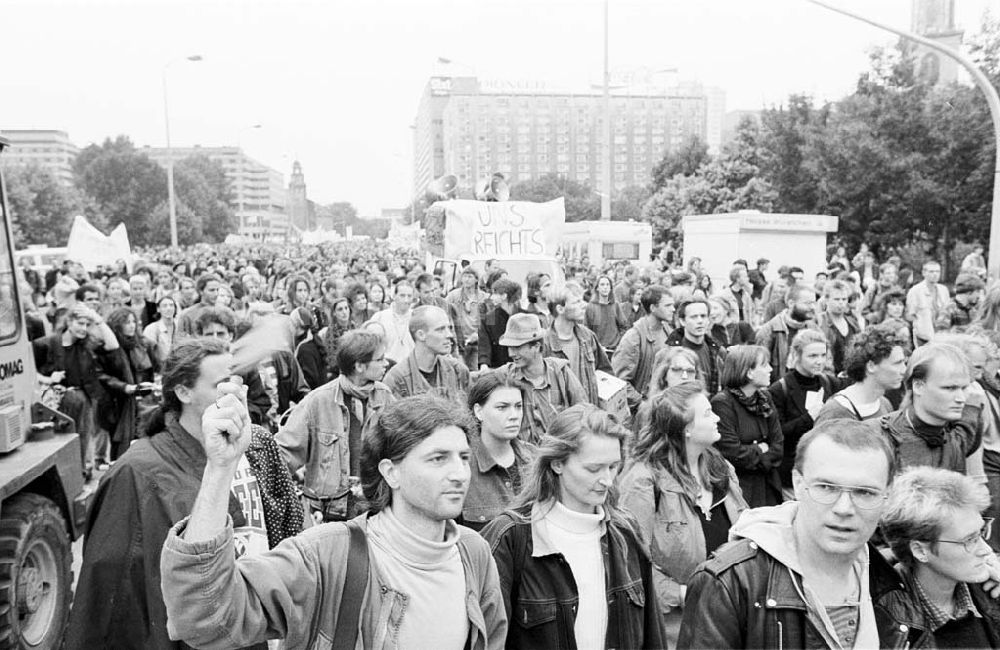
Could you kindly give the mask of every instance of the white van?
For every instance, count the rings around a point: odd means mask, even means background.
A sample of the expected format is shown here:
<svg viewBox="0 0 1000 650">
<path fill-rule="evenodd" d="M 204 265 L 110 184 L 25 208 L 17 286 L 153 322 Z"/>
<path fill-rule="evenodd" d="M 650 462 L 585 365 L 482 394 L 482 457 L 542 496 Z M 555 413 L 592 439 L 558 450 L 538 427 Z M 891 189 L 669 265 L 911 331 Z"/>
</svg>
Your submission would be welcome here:
<svg viewBox="0 0 1000 650">
<path fill-rule="evenodd" d="M 60 267 L 67 256 L 67 247 L 47 247 L 43 246 L 29 245 L 26 249 L 14 252 L 16 265 L 20 266 L 23 258 L 29 258 L 31 266 L 35 271 L 43 274 L 53 268 Z"/>
</svg>

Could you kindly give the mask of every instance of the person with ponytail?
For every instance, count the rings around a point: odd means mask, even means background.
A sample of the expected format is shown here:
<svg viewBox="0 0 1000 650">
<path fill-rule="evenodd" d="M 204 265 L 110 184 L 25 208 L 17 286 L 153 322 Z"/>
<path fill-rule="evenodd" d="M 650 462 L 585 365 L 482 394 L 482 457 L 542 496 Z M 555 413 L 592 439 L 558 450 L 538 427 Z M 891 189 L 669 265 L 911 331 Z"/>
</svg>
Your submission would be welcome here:
<svg viewBox="0 0 1000 650">
<path fill-rule="evenodd" d="M 626 648 L 635 649 L 666 648 L 661 618 L 652 580 L 652 566 L 633 522 L 618 506 L 615 483 L 623 458 L 624 444 L 630 432 L 612 415 L 589 404 L 578 404 L 557 414 L 539 443 L 532 470 L 512 509 L 495 518 L 481 533 L 490 544 L 500 577 L 502 596 L 509 622 L 506 649 L 534 650 Z"/>
<path fill-rule="evenodd" d="M 717 417 L 700 383 L 690 381 L 663 390 L 651 400 L 648 422 L 639 433 L 632 451 L 632 457 L 619 482 L 622 504 L 636 519 L 644 545 L 650 549 L 654 569 L 653 576 L 670 648 L 675 646 L 687 581 L 698 565 L 727 540 L 730 527 L 747 507 L 734 468 L 712 445 L 720 439 Z"/>
</svg>

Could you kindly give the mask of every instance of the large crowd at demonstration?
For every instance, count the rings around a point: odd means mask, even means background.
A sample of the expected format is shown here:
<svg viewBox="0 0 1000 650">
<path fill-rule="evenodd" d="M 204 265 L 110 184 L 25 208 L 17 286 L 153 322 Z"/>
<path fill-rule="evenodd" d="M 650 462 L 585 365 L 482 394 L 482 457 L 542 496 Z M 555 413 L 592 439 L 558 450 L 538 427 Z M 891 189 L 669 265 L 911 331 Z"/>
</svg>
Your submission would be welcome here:
<svg viewBox="0 0 1000 650">
<path fill-rule="evenodd" d="M 935 260 L 908 269 L 898 257 L 835 248 L 818 275 L 765 259 L 733 261 L 730 269 L 704 269 L 694 250 L 681 255 L 670 244 L 649 263 L 563 261 L 564 278 L 532 272 L 521 282 L 494 260 L 481 271 L 462 265 L 454 282 L 424 267 L 417 252 L 370 243 L 136 250 L 137 261 L 88 272 L 71 260 L 52 270 L 22 269 L 34 301 L 26 307 L 44 401 L 74 418 L 81 440 L 83 470 L 103 473 L 89 518 L 82 564 L 66 635 L 66 648 L 540 648 L 1000 648 L 1000 533 L 990 526 L 1000 504 L 1000 292 L 988 276 L 981 247 L 965 258 L 954 284 L 945 285 Z M 603 388 L 607 374 L 625 382 L 626 399 L 614 413 Z"/>
</svg>

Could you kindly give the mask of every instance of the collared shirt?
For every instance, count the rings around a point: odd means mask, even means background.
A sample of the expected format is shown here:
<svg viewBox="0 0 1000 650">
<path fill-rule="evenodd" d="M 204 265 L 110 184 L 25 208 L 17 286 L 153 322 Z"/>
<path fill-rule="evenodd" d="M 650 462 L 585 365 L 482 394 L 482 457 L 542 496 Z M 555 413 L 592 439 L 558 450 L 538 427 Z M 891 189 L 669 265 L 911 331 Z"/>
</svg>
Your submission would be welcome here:
<svg viewBox="0 0 1000 650">
<path fill-rule="evenodd" d="M 568 361 L 555 358 L 543 358 L 544 372 L 541 385 L 537 385 L 524 375 L 523 370 L 515 366 L 512 362 L 505 365 L 502 370 L 515 380 L 521 391 L 523 402 L 523 415 L 520 436 L 522 440 L 535 443 L 544 435 L 549 425 L 559 412 L 577 404 L 587 402 L 587 396 L 580 382 L 572 371 Z"/>
<path fill-rule="evenodd" d="M 916 594 L 925 614 L 928 625 L 932 631 L 938 630 L 950 621 L 965 617 L 969 613 L 978 618 L 982 617 L 974 604 L 967 584 L 961 582 L 956 585 L 953 597 L 954 608 L 952 613 L 945 612 L 931 600 L 918 579 L 913 575 L 912 583 L 915 588 Z"/>
<path fill-rule="evenodd" d="M 474 529 L 479 530 L 509 507 L 514 497 L 520 490 L 520 485 L 538 449 L 529 443 L 516 439 L 511 442 L 515 457 L 514 464 L 510 468 L 501 467 L 487 450 L 479 435 L 471 435 L 469 442 L 473 458 L 470 463 L 471 474 L 469 487 L 463 507 L 463 524 Z"/>
</svg>

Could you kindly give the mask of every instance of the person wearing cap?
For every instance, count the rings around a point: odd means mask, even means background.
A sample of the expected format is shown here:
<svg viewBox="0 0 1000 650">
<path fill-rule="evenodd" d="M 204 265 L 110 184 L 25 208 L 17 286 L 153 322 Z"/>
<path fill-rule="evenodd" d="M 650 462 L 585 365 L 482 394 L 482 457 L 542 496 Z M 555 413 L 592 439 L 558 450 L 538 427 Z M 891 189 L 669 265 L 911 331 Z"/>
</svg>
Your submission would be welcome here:
<svg viewBox="0 0 1000 650">
<path fill-rule="evenodd" d="M 535 445 L 545 433 L 549 425 L 559 412 L 574 405 L 587 402 L 588 398 L 583 386 L 574 374 L 568 360 L 544 357 L 543 350 L 546 332 L 535 314 L 519 313 L 511 316 L 499 344 L 506 347 L 512 360 L 500 369 L 514 380 L 521 390 L 523 402 L 523 415 L 519 437 Z"/>
<path fill-rule="evenodd" d="M 383 380 L 398 399 L 431 392 L 464 404 L 469 384 L 469 370 L 462 362 L 451 356 L 454 333 L 449 316 L 443 309 L 433 306 L 423 305 L 414 309 L 410 321 L 410 332 L 415 344 L 414 350 L 403 360 L 390 369 Z"/>
<path fill-rule="evenodd" d="M 952 331 L 964 332 L 974 319 L 979 305 L 985 294 L 985 285 L 982 279 L 970 273 L 962 273 L 957 278 L 955 284 L 955 294 L 945 309 L 946 316 Z"/>
</svg>

